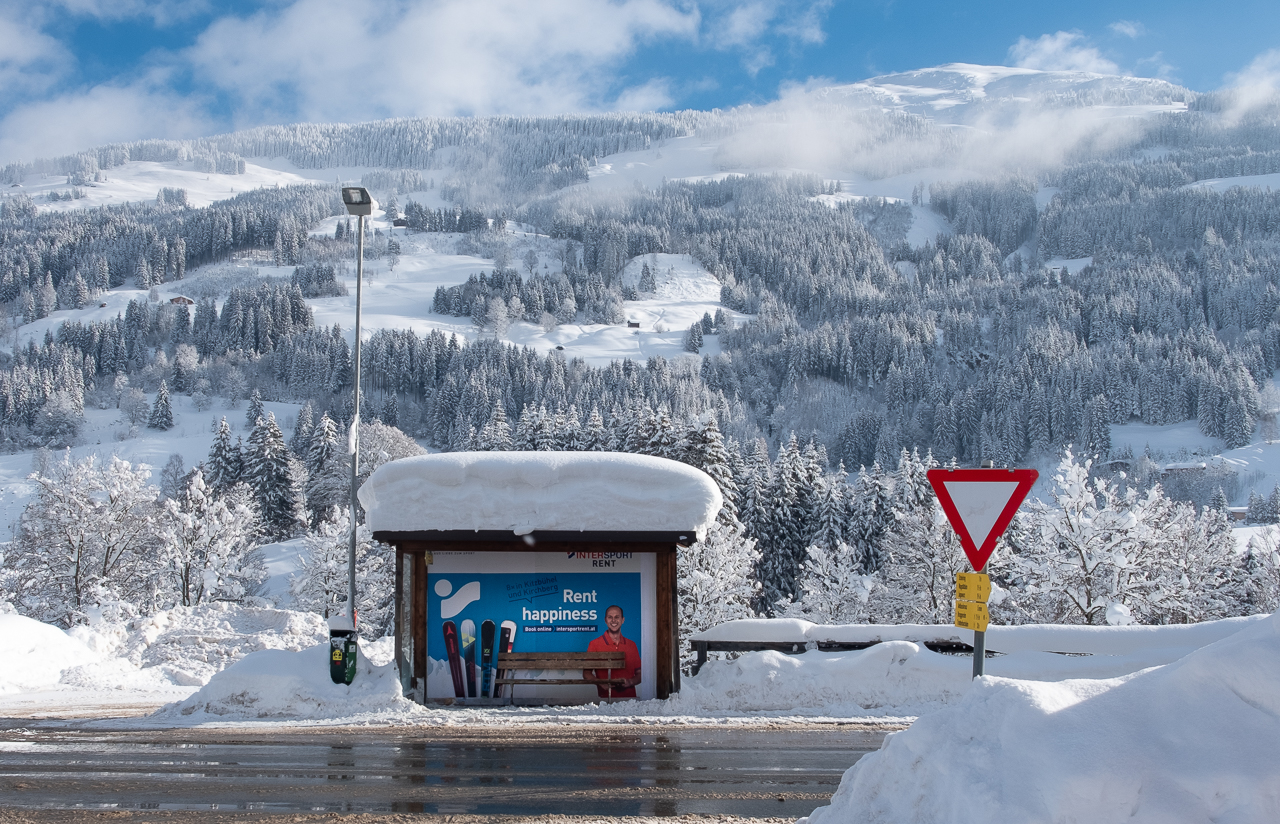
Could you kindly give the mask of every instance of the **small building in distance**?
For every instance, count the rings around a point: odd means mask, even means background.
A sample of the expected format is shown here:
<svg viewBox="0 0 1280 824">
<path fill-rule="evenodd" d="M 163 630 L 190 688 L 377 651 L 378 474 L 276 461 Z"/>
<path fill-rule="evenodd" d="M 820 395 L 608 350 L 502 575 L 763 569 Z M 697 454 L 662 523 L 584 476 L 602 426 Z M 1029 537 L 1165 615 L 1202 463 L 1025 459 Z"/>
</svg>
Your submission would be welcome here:
<svg viewBox="0 0 1280 824">
<path fill-rule="evenodd" d="M 187 296 L 181 295 L 173 296 L 169 301 L 170 303 L 176 305 L 194 305 L 195 301 Z"/>
</svg>

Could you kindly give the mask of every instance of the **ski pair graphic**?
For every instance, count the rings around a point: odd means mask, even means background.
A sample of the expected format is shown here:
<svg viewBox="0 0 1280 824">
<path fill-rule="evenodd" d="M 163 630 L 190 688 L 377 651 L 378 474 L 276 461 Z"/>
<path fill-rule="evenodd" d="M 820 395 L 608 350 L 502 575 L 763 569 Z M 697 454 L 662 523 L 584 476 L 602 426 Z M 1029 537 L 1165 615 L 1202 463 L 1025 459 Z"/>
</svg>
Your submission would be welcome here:
<svg viewBox="0 0 1280 824">
<path fill-rule="evenodd" d="M 475 624 L 471 619 L 464 619 L 460 628 L 452 621 L 446 621 L 443 625 L 444 640 L 456 697 L 502 697 L 502 686 L 494 684 L 495 678 L 502 678 L 502 670 L 496 670 L 497 652 L 512 650 L 516 626 L 513 621 L 503 621 L 495 653 L 495 622 L 487 620 L 482 622 L 479 640 L 480 676 L 479 691 L 477 691 L 477 659 Z"/>
</svg>

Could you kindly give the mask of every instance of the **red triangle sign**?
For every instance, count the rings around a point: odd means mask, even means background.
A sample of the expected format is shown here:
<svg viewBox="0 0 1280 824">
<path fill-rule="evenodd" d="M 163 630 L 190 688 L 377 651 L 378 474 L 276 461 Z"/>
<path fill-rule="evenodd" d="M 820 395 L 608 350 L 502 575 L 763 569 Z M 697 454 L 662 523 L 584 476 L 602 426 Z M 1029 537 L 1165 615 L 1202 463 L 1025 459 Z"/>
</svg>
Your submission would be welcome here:
<svg viewBox="0 0 1280 824">
<path fill-rule="evenodd" d="M 999 538 L 1008 527 L 1020 505 L 1038 478 L 1038 472 L 1033 469 L 931 469 L 927 475 L 942 508 L 959 537 L 961 544 L 975 571 L 982 571 L 990 557 Z"/>
</svg>

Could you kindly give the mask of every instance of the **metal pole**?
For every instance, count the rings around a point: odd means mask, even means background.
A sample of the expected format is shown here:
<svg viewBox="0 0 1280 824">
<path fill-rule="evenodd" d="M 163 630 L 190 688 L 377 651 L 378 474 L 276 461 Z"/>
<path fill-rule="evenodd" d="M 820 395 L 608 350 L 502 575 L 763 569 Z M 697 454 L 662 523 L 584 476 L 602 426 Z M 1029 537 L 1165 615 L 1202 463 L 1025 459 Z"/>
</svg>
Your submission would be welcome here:
<svg viewBox="0 0 1280 824">
<path fill-rule="evenodd" d="M 985 631 L 974 631 L 972 677 L 977 678 L 984 675 L 985 653 Z"/>
<path fill-rule="evenodd" d="M 361 309 L 365 216 L 359 214 L 357 232 L 357 267 L 354 355 L 354 410 L 349 439 L 351 455 L 350 518 L 350 540 L 348 564 L 349 591 L 348 596 L 348 612 L 354 630 L 356 619 L 356 578 L 358 483 L 361 369 Z"/>
</svg>

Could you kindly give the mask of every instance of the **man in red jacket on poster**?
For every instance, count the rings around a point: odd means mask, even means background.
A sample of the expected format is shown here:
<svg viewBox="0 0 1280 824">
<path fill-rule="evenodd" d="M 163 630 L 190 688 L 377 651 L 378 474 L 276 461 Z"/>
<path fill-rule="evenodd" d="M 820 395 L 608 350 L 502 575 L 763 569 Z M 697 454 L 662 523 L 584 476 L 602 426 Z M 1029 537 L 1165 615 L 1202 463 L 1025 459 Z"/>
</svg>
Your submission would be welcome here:
<svg viewBox="0 0 1280 824">
<path fill-rule="evenodd" d="M 636 698 L 635 686 L 641 682 L 641 659 L 636 643 L 622 636 L 621 627 L 624 622 L 623 610 L 618 605 L 610 605 L 605 612 L 606 632 L 589 643 L 588 652 L 625 652 L 625 664 L 623 670 L 584 670 L 584 678 L 611 679 L 613 684 L 597 684 L 598 694 L 600 698 Z"/>
</svg>

